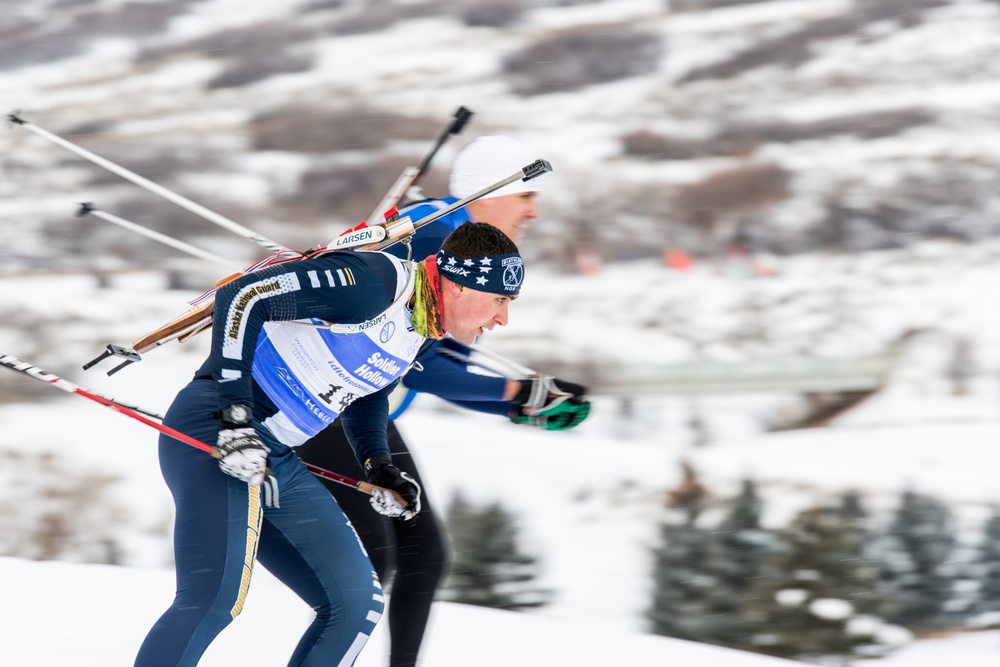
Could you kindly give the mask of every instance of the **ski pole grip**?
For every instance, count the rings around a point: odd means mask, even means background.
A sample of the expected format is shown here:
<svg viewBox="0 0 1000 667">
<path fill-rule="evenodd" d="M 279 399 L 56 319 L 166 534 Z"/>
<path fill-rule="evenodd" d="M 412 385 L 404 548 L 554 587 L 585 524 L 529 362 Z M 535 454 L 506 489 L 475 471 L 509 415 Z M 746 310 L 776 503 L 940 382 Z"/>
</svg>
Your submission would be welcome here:
<svg viewBox="0 0 1000 667">
<path fill-rule="evenodd" d="M 449 130 L 449 134 L 459 134 L 470 119 L 472 118 L 473 112 L 461 105 L 454 115 L 455 119 Z"/>
<path fill-rule="evenodd" d="M 401 506 L 406 507 L 408 502 L 398 491 L 376 485 L 363 481 L 359 481 L 356 488 L 361 491 L 371 496 L 374 490 L 378 490 L 391 493 L 400 504 Z"/>
<path fill-rule="evenodd" d="M 539 159 L 534 162 L 522 168 L 523 175 L 522 181 L 529 181 L 545 173 L 551 172 L 553 170 L 551 165 L 547 160 Z"/>
</svg>

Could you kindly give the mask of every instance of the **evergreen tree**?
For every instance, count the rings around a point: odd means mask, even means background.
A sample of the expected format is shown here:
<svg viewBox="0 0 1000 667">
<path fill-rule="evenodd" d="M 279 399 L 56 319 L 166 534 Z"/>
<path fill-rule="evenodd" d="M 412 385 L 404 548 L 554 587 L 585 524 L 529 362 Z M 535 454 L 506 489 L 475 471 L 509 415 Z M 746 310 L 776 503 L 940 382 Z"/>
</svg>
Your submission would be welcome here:
<svg viewBox="0 0 1000 667">
<path fill-rule="evenodd" d="M 746 480 L 722 522 L 712 529 L 698 527 L 693 519 L 701 513 L 703 491 L 697 494 L 671 493 L 674 504 L 686 513 L 684 520 L 665 523 L 661 528 L 661 544 L 654 552 L 654 592 L 649 613 L 653 633 L 722 645 L 732 645 L 747 633 L 736 613 L 753 582 L 766 574 L 761 569 L 764 560 L 776 547 L 773 535 L 759 526 L 762 505 L 752 480 Z M 695 488 L 693 475 L 686 474 L 684 488 Z M 678 502 L 677 498 L 697 498 L 697 502 Z"/>
<path fill-rule="evenodd" d="M 703 641 L 705 633 L 703 628 L 710 580 L 704 573 L 704 558 L 710 533 L 689 523 L 664 523 L 660 530 L 660 545 L 653 553 L 653 597 L 647 616 L 651 622 L 651 631 L 656 634 L 690 640 Z"/>
<path fill-rule="evenodd" d="M 1000 614 L 1000 507 L 994 505 L 992 514 L 984 524 L 979 550 L 974 567 L 975 576 L 979 583 L 978 598 L 975 607 L 975 611 L 982 613 Z"/>
<path fill-rule="evenodd" d="M 707 579 L 702 572 L 708 532 L 697 527 L 696 523 L 704 508 L 707 491 L 691 464 L 685 461 L 681 463 L 683 476 L 682 482 L 667 493 L 667 505 L 671 510 L 670 518 L 660 526 L 660 543 L 653 553 L 653 597 L 647 614 L 652 632 L 661 635 L 694 640 L 701 639 L 697 620 L 704 616 L 704 605 Z"/>
<path fill-rule="evenodd" d="M 450 503 L 447 522 L 453 557 L 450 569 L 440 593 L 441 600 L 495 608 L 516 609 L 541 606 L 551 598 L 550 592 L 533 585 L 538 573 L 537 559 L 520 551 L 515 518 L 497 502 L 481 507 L 473 506 L 460 494 L 456 494 Z"/>
<path fill-rule="evenodd" d="M 775 575 L 768 566 L 768 559 L 781 549 L 776 534 L 762 528 L 760 523 L 763 507 L 755 482 L 747 478 L 742 484 L 740 494 L 733 500 L 727 515 L 711 534 L 703 564 L 710 582 L 707 592 L 706 611 L 702 641 L 719 645 L 732 646 L 746 641 L 750 632 L 746 623 L 740 617 L 740 610 L 753 599 L 751 589 L 758 580 Z"/>
<path fill-rule="evenodd" d="M 738 615 L 745 627 L 747 640 L 731 646 L 782 657 L 848 666 L 854 657 L 868 657 L 887 654 L 891 649 L 880 642 L 878 635 L 887 626 L 872 613 L 880 606 L 877 596 L 877 564 L 865 556 L 868 535 L 858 497 L 850 493 L 836 506 L 819 506 L 803 510 L 782 533 L 785 549 L 772 560 L 774 567 L 770 576 L 755 585 Z"/>
<path fill-rule="evenodd" d="M 945 627 L 950 623 L 946 605 L 953 596 L 953 585 L 958 574 L 956 566 L 948 562 L 956 546 L 956 541 L 950 511 L 940 500 L 911 491 L 905 491 L 888 533 L 882 541 L 878 553 L 881 562 L 880 579 L 891 592 L 892 598 L 887 614 L 888 620 L 914 630 L 924 630 Z"/>
</svg>

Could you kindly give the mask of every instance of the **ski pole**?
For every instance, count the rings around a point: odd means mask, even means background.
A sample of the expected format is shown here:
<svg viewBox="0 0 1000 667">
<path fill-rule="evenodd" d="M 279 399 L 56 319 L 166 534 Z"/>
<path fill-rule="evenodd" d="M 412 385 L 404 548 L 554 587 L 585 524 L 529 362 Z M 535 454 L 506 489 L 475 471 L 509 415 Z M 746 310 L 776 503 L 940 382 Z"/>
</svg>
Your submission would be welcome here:
<svg viewBox="0 0 1000 667">
<path fill-rule="evenodd" d="M 343 243 L 338 246 L 336 240 L 331 243 L 335 248 L 322 248 L 310 256 L 314 257 L 339 248 L 354 247 L 363 243 L 362 250 L 381 250 L 409 236 L 417 229 L 491 192 L 517 180 L 529 180 L 553 170 L 547 161 L 539 159 L 515 173 L 414 223 L 407 218 L 398 219 L 398 227 L 406 227 L 403 231 L 387 239 L 387 226 L 377 226 L 360 230 L 348 236 L 343 236 L 339 239 L 347 239 L 362 233 L 367 234 L 367 240 L 362 240 L 358 243 Z M 185 339 L 210 327 L 214 309 L 214 295 L 206 294 L 199 302 L 198 307 L 162 326 L 156 330 L 133 341 L 131 348 L 112 345 L 107 346 L 106 351 L 85 366 L 87 368 L 110 356 L 124 357 L 126 362 L 113 369 L 110 374 L 118 371 L 130 363 L 141 360 L 140 353 L 179 338 Z M 289 258 L 280 261 L 289 261 L 297 258 Z"/>
<path fill-rule="evenodd" d="M 470 364 L 509 380 L 517 380 L 522 382 L 535 378 L 544 377 L 541 373 L 476 344 L 465 346 L 450 339 L 445 339 L 439 349 L 441 354 L 463 363 Z M 560 398 L 560 402 L 572 398 L 574 394 L 560 389 L 553 385 L 547 390 Z"/>
<path fill-rule="evenodd" d="M 102 210 L 98 209 L 88 202 L 82 204 L 77 217 L 93 216 L 134 232 L 179 250 L 195 257 L 209 261 L 226 267 L 231 270 L 240 270 L 235 263 L 220 256 L 182 241 L 147 228 L 125 219 Z"/>
<path fill-rule="evenodd" d="M 450 136 L 459 134 L 474 113 L 461 105 L 455 113 L 453 121 L 442 133 L 418 167 L 409 166 L 404 170 L 386 194 L 365 220 L 370 221 L 380 220 L 385 212 L 399 203 L 410 189 L 426 172 L 435 155 L 444 143 Z"/>
<path fill-rule="evenodd" d="M 506 371 L 498 374 L 507 375 L 511 373 L 516 374 L 524 378 L 528 378 L 541 375 L 540 373 L 476 344 L 470 346 L 473 352 L 489 360 L 489 363 L 496 364 L 498 369 L 502 369 Z M 487 366 L 483 367 L 490 370 Z"/>
<path fill-rule="evenodd" d="M 22 118 L 15 113 L 11 113 L 7 117 L 12 124 L 19 125 L 40 136 L 134 183 L 139 186 L 172 202 L 232 232 L 250 240 L 274 252 L 288 251 L 286 247 L 178 194 L 54 134 Z"/>
<path fill-rule="evenodd" d="M 471 364 L 507 379 L 520 380 L 528 378 L 541 376 L 541 373 L 484 348 L 477 344 L 466 345 L 445 337 L 438 348 L 440 353 L 462 363 Z"/>
<path fill-rule="evenodd" d="M 385 223 L 369 227 L 364 223 L 334 239 L 325 247 L 329 250 L 348 248 L 358 248 L 366 251 L 383 249 L 410 237 L 418 229 L 434 221 L 476 201 L 489 194 L 515 181 L 529 181 L 553 170 L 551 164 L 547 160 L 539 159 L 514 173 L 429 215 L 414 221 L 407 218 L 399 218 L 398 213 L 392 213 Z"/>
<path fill-rule="evenodd" d="M 103 405 L 153 428 L 178 441 L 211 454 L 215 458 L 221 458 L 217 448 L 154 420 L 163 418 L 159 415 L 134 406 L 130 406 L 86 389 L 13 356 L 0 353 L 0 366 L 50 385 L 67 392 L 81 396 Z M 311 464 L 305 463 L 306 467 L 316 476 L 353 488 L 370 496 L 373 490 L 391 491 L 403 506 L 406 502 L 396 491 L 347 477 Z"/>
</svg>

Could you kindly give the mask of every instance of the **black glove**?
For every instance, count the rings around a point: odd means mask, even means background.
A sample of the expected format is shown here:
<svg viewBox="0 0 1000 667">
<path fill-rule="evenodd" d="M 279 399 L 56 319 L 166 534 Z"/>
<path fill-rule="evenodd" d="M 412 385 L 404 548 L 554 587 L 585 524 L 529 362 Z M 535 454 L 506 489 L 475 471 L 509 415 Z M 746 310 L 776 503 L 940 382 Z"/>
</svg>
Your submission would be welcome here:
<svg viewBox="0 0 1000 667">
<path fill-rule="evenodd" d="M 375 488 L 369 501 L 373 508 L 382 515 L 411 520 L 419 513 L 421 506 L 420 498 L 421 488 L 412 476 L 393 465 L 390 456 L 384 452 L 373 456 L 365 461 L 364 465 L 367 481 L 372 484 L 390 490 L 386 492 Z"/>
<path fill-rule="evenodd" d="M 521 380 L 521 389 L 512 400 L 514 407 L 508 415 L 514 423 L 532 425 L 549 430 L 567 430 L 580 424 L 589 415 L 590 403 L 586 398 L 587 388 L 581 385 L 547 376 L 537 376 Z"/>
</svg>

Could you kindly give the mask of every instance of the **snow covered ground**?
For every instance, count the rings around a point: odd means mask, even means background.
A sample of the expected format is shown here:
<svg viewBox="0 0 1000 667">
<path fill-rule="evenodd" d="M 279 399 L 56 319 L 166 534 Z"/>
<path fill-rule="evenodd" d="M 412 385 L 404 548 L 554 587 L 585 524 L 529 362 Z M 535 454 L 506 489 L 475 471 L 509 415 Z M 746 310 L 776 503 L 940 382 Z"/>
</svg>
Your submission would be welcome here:
<svg viewBox="0 0 1000 667">
<path fill-rule="evenodd" d="M 162 603 L 173 595 L 173 576 L 168 572 L 49 562 L 42 563 L 0 558 L 0 578 L 4 583 L 4 608 L 18 612 L 4 614 L 0 638 L 0 662 L 7 665 L 103 667 L 130 664 L 147 630 L 162 611 Z M 706 667 L 790 667 L 799 663 L 661 637 L 610 630 L 599 625 L 584 626 L 508 612 L 440 602 L 435 610 L 423 651 L 422 664 L 449 667 L 469 665 L 484 667 L 575 665 L 582 667 L 617 664 L 695 664 Z M 203 667 L 271 667 L 284 664 L 310 619 L 311 610 L 263 570 L 255 574 L 246 609 L 238 620 L 221 634 L 199 664 Z M 357 667 L 376 667 L 385 663 L 385 626 L 381 623 L 356 663 Z"/>
<path fill-rule="evenodd" d="M 430 397 L 420 397 L 399 424 L 414 445 L 431 494 L 443 506 L 458 489 L 471 500 L 499 500 L 518 517 L 527 549 L 542 558 L 542 583 L 556 592 L 551 605 L 517 615 L 513 623 L 563 628 L 569 633 L 597 627 L 631 645 L 647 627 L 643 618 L 650 594 L 649 566 L 666 491 L 680 480 L 680 460 L 691 461 L 713 494 L 732 494 L 745 476 L 755 477 L 765 500 L 765 523 L 779 526 L 797 510 L 841 490 L 859 489 L 872 509 L 888 509 L 904 487 L 930 493 L 948 501 L 967 530 L 975 529 L 990 504 L 1000 501 L 995 472 L 1000 461 L 1000 399 L 991 354 L 983 354 L 968 395 L 952 396 L 942 374 L 952 338 L 932 335 L 907 347 L 892 381 L 884 391 L 826 429 L 767 433 L 760 426 L 761 414 L 791 397 L 709 396 L 698 399 L 715 438 L 709 446 L 696 446 L 687 425 L 690 398 L 649 396 L 635 400 L 630 418 L 623 418 L 618 399 L 598 396 L 592 418 L 568 433 L 544 433 L 453 409 Z M 87 276 L 10 277 L 0 280 L 5 321 L 17 324 L 0 330 L 0 352 L 17 355 L 93 390 L 161 412 L 200 361 L 208 338 L 167 346 L 147 355 L 147 360 L 112 377 L 78 368 L 108 341 L 124 342 L 179 313 L 189 293 L 164 291 L 161 276 L 152 272 L 114 276 L 108 288 Z M 0 405 L 0 450 L 50 452 L 79 472 L 98 470 L 119 477 L 104 490 L 128 510 L 116 525 L 126 567 L 91 595 L 83 586 L 98 577 L 66 573 L 68 594 L 93 603 L 103 595 L 134 595 L 135 577 L 150 576 L 157 588 L 145 620 L 153 618 L 169 597 L 169 497 L 158 474 L 153 434 L 147 427 L 91 402 L 6 373 L 3 386 L 51 392 L 51 400 Z M 869 300 L 883 316 L 882 331 L 900 328 L 926 308 L 975 325 L 963 331 L 986 344 L 996 336 L 992 322 L 968 294 L 925 290 L 935 300 L 912 306 L 910 281 L 898 280 L 898 292 L 886 287 Z M 971 667 L 995 663 L 1000 647 L 995 632 L 919 641 L 876 665 L 890 667 L 932 664 L 930 656 L 953 650 Z M 740 290 L 781 289 L 782 280 L 805 286 L 801 271 L 822 273 L 824 258 L 802 259 L 768 287 L 727 280 L 707 267 L 691 275 L 669 274 L 679 293 L 696 301 L 699 290 L 683 290 L 683 283 L 710 285 L 736 302 Z M 967 261 L 959 247 L 946 269 L 953 286 L 986 285 L 994 270 L 987 262 Z M 602 285 L 628 301 L 644 284 L 616 269 L 605 274 Z M 463 631 L 464 613 L 444 604 L 435 632 Z M 31 650 L 35 640 L 23 632 L 0 644 L 0 652 Z M 593 278 L 557 279 L 559 286 L 581 293 L 591 289 Z M 891 253 L 872 263 L 874 274 L 883 276 L 899 257 Z M 123 627 L 136 642 L 146 626 L 135 614 Z M 28 590 L 20 598 L 7 609 L 32 609 Z M 533 284 L 543 294 L 559 293 L 542 277 Z M 13 567 L 58 569 L 57 565 L 12 562 Z M 615 337 L 592 337 L 592 344 L 615 346 Z M 46 321 L 57 303 L 66 320 Z M 29 519 L 38 508 L 25 505 L 17 510 Z M 108 611 L 116 619 L 125 600 Z M 498 347 L 512 343 L 498 335 Z M 822 299 L 818 291 L 803 302 Z M 290 644 L 298 632 L 287 629 Z"/>
<path fill-rule="evenodd" d="M 549 435 L 445 408 L 422 397 L 402 422 L 439 506 L 458 489 L 471 499 L 503 501 L 521 520 L 527 547 L 542 557 L 544 583 L 557 593 L 551 605 L 521 615 L 439 604 L 425 663 L 434 665 L 675 663 L 756 667 L 777 661 L 644 635 L 650 560 L 666 491 L 680 480 L 680 461 L 691 461 L 712 493 L 727 495 L 748 475 L 757 478 L 769 525 L 779 525 L 802 507 L 844 489 L 860 490 L 871 507 L 885 510 L 905 487 L 946 499 L 969 534 L 1000 495 L 996 480 L 1000 416 L 1000 310 L 996 306 L 1000 244 L 916 243 L 907 250 L 839 256 L 810 255 L 776 260 L 777 277 L 753 280 L 720 263 L 677 274 L 651 263 L 610 266 L 592 276 L 565 276 L 532 268 L 508 330 L 493 332 L 486 344 L 515 358 L 605 364 L 777 359 L 807 354 L 846 359 L 892 351 L 899 359 L 887 389 L 824 429 L 768 434 L 765 426 L 797 401 L 793 395 L 648 396 L 636 400 L 627 419 L 619 399 L 598 398 L 592 419 L 573 432 Z M 152 153 L 160 146 L 201 149 L 222 163 L 177 184 L 182 193 L 200 201 L 224 195 L 255 208 L 274 199 L 306 163 L 291 156 L 248 154 L 247 118 L 289 102 L 376 100 L 385 107 L 444 118 L 460 104 L 476 110 L 475 131 L 514 132 L 557 166 L 545 198 L 557 203 L 579 195 L 578 169 L 659 188 L 695 180 L 728 164 L 727 159 L 646 161 L 621 157 L 620 135 L 634 129 L 654 129 L 675 137 L 703 137 L 733 121 L 807 122 L 872 111 L 927 109 L 935 121 L 877 141 L 850 136 L 762 146 L 753 159 L 772 160 L 796 171 L 795 196 L 774 222 L 794 229 L 817 216 L 816 197 L 854 178 L 885 186 L 949 160 L 996 164 L 996 33 L 1000 13 L 995 2 L 963 0 L 933 10 L 912 27 L 893 19 L 818 45 L 803 66 L 768 66 L 732 78 L 673 85 L 686 73 L 813 20 L 842 13 L 845 0 L 785 0 L 666 15 L 662 0 L 612 0 L 531 10 L 525 23 L 512 29 L 465 28 L 451 15 L 394 24 L 383 32 L 326 39 L 307 46 L 317 56 L 315 72 L 273 77 L 243 89 L 205 89 L 221 62 L 192 56 L 135 68 L 136 39 L 103 39 L 71 59 L 0 71 L 0 100 L 53 132 L 102 122 L 110 129 L 97 139 Z M 51 452 L 70 475 L 101 471 L 117 477 L 102 488 L 123 508 L 123 516 L 106 520 L 124 548 L 121 567 L 0 559 L 0 664 L 125 664 L 171 593 L 168 544 L 171 502 L 157 470 L 154 433 L 118 414 L 0 370 L 0 453 Z M 146 257 L 109 254 L 86 261 L 111 271 L 106 288 L 90 275 L 44 274 L 49 249 L 39 221 L 67 219 L 80 200 L 112 205 L 132 189 L 94 183 L 97 170 L 17 128 L 0 134 L 1 257 L 0 348 L 93 389 L 160 411 L 204 356 L 206 337 L 164 348 L 114 378 L 78 369 L 108 342 L 124 343 L 180 313 L 191 294 L 168 291 L 161 273 L 133 271 Z M 670 40 L 660 72 L 573 92 L 517 98 L 500 75 L 499 58 L 554 28 L 637 19 Z M 281 664 L 309 613 L 262 572 L 243 617 L 215 645 L 205 664 Z M 288 3 L 200 1 L 153 41 L 166 44 L 261 19 L 293 23 L 308 0 Z M 869 667 L 936 667 L 946 661 L 968 667 L 994 666 L 1000 653 L 1000 633 L 992 630 L 917 641 Z M 31 523 L 45 507 L 16 501 L 34 489 L 12 485 L 11 470 L 0 468 L 2 508 Z M 945 374 L 963 340 L 974 353 L 969 393 L 955 396 Z M 272 609 L 283 609 L 290 622 L 261 644 Z M 711 441 L 699 448 L 689 422 L 696 407 Z M 46 3 L 15 3 L 15 18 L 47 11 Z M 248 249 L 216 239 L 214 249 L 235 258 Z M 382 634 L 359 664 L 379 665 Z M 411 47 L 406 58 L 367 56 L 397 53 L 401 44 Z M 470 487 L 467 471 L 490 467 Z"/>
<path fill-rule="evenodd" d="M 103 667 L 129 664 L 149 625 L 153 623 L 173 591 L 173 575 L 166 571 L 0 558 L 0 579 L 3 583 L 5 613 L 0 631 L 0 660 L 7 665 Z M 613 664 L 695 664 L 705 667 L 780 667 L 797 663 L 666 638 L 612 630 L 597 623 L 585 624 L 543 619 L 530 615 L 442 603 L 437 604 L 426 641 L 424 664 L 446 667 L 474 664 L 481 667 L 534 666 L 570 664 L 585 667 Z M 267 667 L 283 664 L 303 627 L 309 622 L 309 610 L 265 571 L 256 573 L 244 614 L 218 638 L 201 663 L 206 667 Z M 889 660 L 866 663 L 875 667 L 937 667 L 946 661 L 971 667 L 994 665 L 1000 641 L 1000 632 L 990 631 L 952 638 L 925 640 L 902 650 Z M 376 667 L 383 664 L 386 649 L 384 624 L 379 626 L 357 662 L 358 667 Z"/>
</svg>

